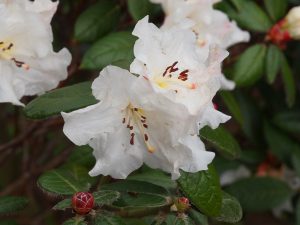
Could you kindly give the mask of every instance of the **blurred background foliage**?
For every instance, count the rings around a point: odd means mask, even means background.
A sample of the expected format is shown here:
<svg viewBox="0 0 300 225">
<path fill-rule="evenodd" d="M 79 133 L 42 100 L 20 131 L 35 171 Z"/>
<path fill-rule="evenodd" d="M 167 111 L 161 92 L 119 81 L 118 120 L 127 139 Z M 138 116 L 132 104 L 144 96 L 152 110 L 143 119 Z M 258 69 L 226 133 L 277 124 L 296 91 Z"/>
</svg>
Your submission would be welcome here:
<svg viewBox="0 0 300 225">
<path fill-rule="evenodd" d="M 117 181 L 107 177 L 90 178 L 87 173 L 95 163 L 90 147 L 75 147 L 64 136 L 62 130 L 63 121 L 58 114 L 62 111 L 68 112 L 96 103 L 90 89 L 91 82 L 106 65 L 112 64 L 128 69 L 133 57 L 133 46 L 136 39 L 130 34 L 137 21 L 146 15 L 150 15 L 150 20 L 157 25 L 161 25 L 164 18 L 162 9 L 146 0 L 62 0 L 52 23 L 55 36 L 54 46 L 58 49 L 66 45 L 72 53 L 73 57 L 68 79 L 62 82 L 58 89 L 37 98 L 24 98 L 28 105 L 23 109 L 7 104 L 1 104 L 0 117 L 1 128 L 0 143 L 0 225 L 21 224 L 19 225 L 60 224 L 67 220 L 66 224 L 87 224 L 87 220 L 94 224 L 127 224 L 131 225 L 188 224 L 200 225 L 213 224 L 230 224 L 261 225 L 291 224 L 300 225 L 300 100 L 299 96 L 300 52 L 300 41 L 289 42 L 286 46 L 278 46 L 266 40 L 266 36 L 271 27 L 284 17 L 291 7 L 300 5 L 300 0 L 224 0 L 216 5 L 216 9 L 223 11 L 241 27 L 251 33 L 251 42 L 237 45 L 229 49 L 230 55 L 225 61 L 223 69 L 227 77 L 235 81 L 238 87 L 233 91 L 221 91 L 214 100 L 219 110 L 233 116 L 228 123 L 213 131 L 207 127 L 200 131 L 200 136 L 206 143 L 207 149 L 218 152 L 216 158 L 208 171 L 192 174 L 183 173 L 178 182 L 174 182 L 164 173 L 144 167 L 133 174 L 125 181 Z M 97 215 L 85 218 L 71 218 L 75 215 L 69 207 L 69 196 L 78 191 L 91 191 L 96 195 Z M 169 213 L 169 209 L 179 196 L 187 196 L 193 205 L 185 214 Z"/>
</svg>

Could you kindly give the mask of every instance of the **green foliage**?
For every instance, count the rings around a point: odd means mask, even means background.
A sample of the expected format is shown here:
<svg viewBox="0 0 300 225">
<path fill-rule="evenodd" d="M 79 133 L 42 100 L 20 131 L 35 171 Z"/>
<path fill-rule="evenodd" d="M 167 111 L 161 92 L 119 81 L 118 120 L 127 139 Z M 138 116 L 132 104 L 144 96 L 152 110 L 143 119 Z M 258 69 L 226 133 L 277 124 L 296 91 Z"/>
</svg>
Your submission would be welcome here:
<svg viewBox="0 0 300 225">
<path fill-rule="evenodd" d="M 115 191 L 105 190 L 99 190 L 101 191 L 94 192 L 93 195 L 95 200 L 95 204 L 97 204 L 99 206 L 111 204 L 114 202 L 120 197 L 120 193 Z"/>
<path fill-rule="evenodd" d="M 67 198 L 69 199 L 65 199 L 56 204 L 53 208 L 55 210 L 64 210 L 68 208 L 69 208 L 73 207 L 70 205 L 72 204 L 71 199 Z"/>
<path fill-rule="evenodd" d="M 278 47 L 274 45 L 270 45 L 268 48 L 267 52 L 266 61 L 266 73 L 268 82 L 271 84 L 275 81 L 276 76 L 280 70 L 280 67 L 282 62 L 282 58 L 284 57 L 281 51 Z M 271 2 L 268 0 L 267 0 L 267 2 Z"/>
<path fill-rule="evenodd" d="M 75 38 L 82 42 L 89 42 L 94 41 L 98 38 L 104 35 L 114 29 L 118 22 L 120 18 L 120 7 L 116 0 L 106 0 L 96 3 L 98 4 L 91 5 L 88 9 L 83 12 L 77 20 L 75 26 Z"/>
<path fill-rule="evenodd" d="M 261 44 L 257 44 L 249 48 L 243 53 L 241 55 L 239 59 L 235 65 L 234 68 L 233 76 L 234 80 L 238 86 L 246 86 L 253 85 L 256 81 L 260 79 L 263 74 L 264 66 L 264 61 L 266 53 L 266 46 Z"/>
<path fill-rule="evenodd" d="M 223 101 L 227 107 L 230 112 L 233 116 L 238 122 L 239 124 L 243 124 L 243 117 L 240 106 L 239 105 L 234 95 L 228 91 L 221 91 L 220 93 L 220 97 L 221 95 Z"/>
<path fill-rule="evenodd" d="M 287 184 L 279 180 L 273 178 L 267 177 L 262 178 L 256 177 L 244 179 L 237 181 L 228 187 L 226 191 L 237 198 L 240 202 L 244 210 L 249 211 L 264 211 L 269 210 L 283 203 L 289 199 L 293 193 Z"/>
<path fill-rule="evenodd" d="M 64 222 L 62 225 L 87 225 L 87 224 L 84 220 L 83 222 L 83 218 L 72 218 L 74 219 L 70 219 Z"/>
<path fill-rule="evenodd" d="M 211 143 L 220 153 L 222 155 L 227 158 L 232 159 L 238 158 L 240 154 L 241 150 L 239 144 L 231 134 L 230 132 L 229 132 L 224 128 L 220 126 L 219 127 L 215 129 L 211 129 L 210 127 L 206 126 L 200 130 L 200 136 L 204 139 Z"/>
<path fill-rule="evenodd" d="M 181 172 L 181 176 L 178 180 L 179 185 L 181 190 L 191 201 L 198 209 L 206 215 L 211 216 L 218 216 L 220 212 L 222 203 L 222 194 L 219 181 L 219 178 L 213 166 L 211 164 L 208 169 L 208 170 L 195 173 L 191 173 Z"/>
<path fill-rule="evenodd" d="M 216 219 L 216 220 L 228 223 L 235 223 L 239 222 L 242 218 L 242 209 L 240 204 L 237 199 L 232 196 L 231 196 L 225 192 L 223 192 L 223 196 L 222 203 L 221 212 L 219 216 L 214 218 Z"/>
<path fill-rule="evenodd" d="M 284 17 L 285 14 L 287 9 L 288 3 L 287 1 L 279 0 L 264 0 L 264 3 L 266 7 L 268 13 L 271 19 L 275 22 L 280 19 Z"/>
<path fill-rule="evenodd" d="M 204 215 L 197 211 L 193 209 L 190 209 L 188 212 L 189 217 L 193 219 L 197 225 L 199 224 L 200 225 L 209 225 L 208 220 L 208 218 Z"/>
<path fill-rule="evenodd" d="M 29 203 L 28 199 L 24 197 L 10 196 L 3 196 L 5 197 L 0 197 L 0 215 L 4 215 L 14 213 L 24 209 L 28 204 Z"/>
<path fill-rule="evenodd" d="M 38 180 L 38 184 L 43 190 L 53 194 L 66 195 L 72 195 L 77 192 L 82 191 L 88 191 L 92 183 L 94 183 L 94 178 L 91 178 L 88 174 L 88 170 L 83 167 L 76 166 L 71 169 L 63 169 L 63 168 L 50 171 L 43 174 Z"/>
<path fill-rule="evenodd" d="M 86 69 L 95 70 L 99 70 L 110 64 L 122 67 L 128 69 L 130 64 L 133 60 L 134 56 L 133 55 L 133 48 L 136 38 L 129 32 L 115 32 L 117 33 L 112 33 L 106 36 L 94 43 L 91 47 L 85 54 L 82 61 L 81 68 Z"/>
<path fill-rule="evenodd" d="M 24 112 L 25 116 L 31 119 L 45 119 L 51 116 L 60 114 L 62 112 L 68 112 L 88 106 L 97 103 L 97 101 L 92 94 L 91 87 L 91 82 L 85 82 L 55 90 L 45 94 L 37 98 L 32 101 L 24 108 Z"/>
<path fill-rule="evenodd" d="M 98 225 L 126 225 L 122 220 L 121 218 L 114 216 L 98 215 L 95 219 L 95 223 L 93 224 Z"/>
<path fill-rule="evenodd" d="M 298 110 L 294 110 L 290 111 L 286 111 L 275 114 L 273 118 L 272 122 L 281 129 L 288 132 L 295 133 L 299 133 L 300 131 L 300 111 Z"/>
<path fill-rule="evenodd" d="M 148 15 L 151 15 L 153 10 L 156 7 L 152 4 L 151 4 L 149 0 L 128 0 L 128 9 L 132 17 L 137 21 L 143 18 Z"/>
<path fill-rule="evenodd" d="M 286 58 L 284 57 L 283 56 L 283 61 L 281 69 L 282 77 L 284 85 L 284 87 L 286 95 L 286 101 L 289 107 L 291 107 L 294 105 L 296 96 L 296 85 L 291 68 L 290 67 Z"/>
</svg>

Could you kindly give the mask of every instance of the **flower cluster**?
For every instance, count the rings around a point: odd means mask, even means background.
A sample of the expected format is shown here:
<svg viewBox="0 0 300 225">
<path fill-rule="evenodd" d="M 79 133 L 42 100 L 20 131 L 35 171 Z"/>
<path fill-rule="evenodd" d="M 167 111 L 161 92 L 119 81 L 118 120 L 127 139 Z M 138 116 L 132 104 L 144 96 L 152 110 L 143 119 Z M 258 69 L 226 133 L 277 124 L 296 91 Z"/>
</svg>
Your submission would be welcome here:
<svg viewBox="0 0 300 225">
<path fill-rule="evenodd" d="M 41 94 L 56 87 L 60 80 L 67 78 L 67 67 L 71 60 L 71 56 L 67 49 L 63 49 L 57 53 L 53 51 L 52 43 L 53 37 L 50 22 L 56 10 L 58 2 L 53 2 L 49 0 L 24 1 L 18 0 L 5 0 L 0 2 L 0 13 L 1 17 L 0 24 L 1 29 L 0 34 L 0 102 L 10 102 L 16 105 L 24 105 L 19 101 L 23 96 Z"/>
<path fill-rule="evenodd" d="M 206 169 L 214 157 L 214 153 L 205 151 L 205 147 L 198 135 L 201 127 L 208 125 L 215 128 L 221 123 L 225 122 L 230 118 L 215 109 L 212 100 L 222 83 L 221 63 L 228 54 L 226 50 L 214 44 L 209 45 L 205 48 L 201 47 L 195 33 L 190 29 L 177 26 L 161 29 L 148 22 L 148 16 L 137 23 L 133 33 L 138 39 L 135 44 L 134 49 L 135 58 L 130 67 L 130 72 L 114 66 L 109 66 L 104 69 L 92 84 L 93 95 L 100 101 L 96 104 L 70 113 L 61 113 L 65 121 L 64 132 L 71 141 L 78 145 L 90 145 L 94 150 L 94 155 L 97 160 L 96 164 L 89 174 L 95 176 L 100 174 L 109 175 L 115 178 L 125 178 L 144 163 L 153 168 L 158 168 L 171 173 L 174 180 L 180 176 L 180 170 L 195 172 Z"/>
<path fill-rule="evenodd" d="M 204 54 L 205 53 L 204 49 L 208 51 L 210 45 L 215 44 L 225 49 L 237 43 L 249 41 L 250 37 L 249 33 L 239 29 L 234 21 L 230 21 L 227 15 L 220 11 L 213 8 L 214 4 L 221 1 L 219 0 L 151 0 L 153 3 L 161 3 L 166 14 L 166 17 L 164 23 L 161 28 L 164 29 L 175 26 L 192 30 L 196 34 L 198 46 L 203 49 Z M 221 84 L 222 89 L 231 90 L 235 87 L 234 82 L 227 80 L 223 74 L 221 78 L 222 79 Z"/>
</svg>

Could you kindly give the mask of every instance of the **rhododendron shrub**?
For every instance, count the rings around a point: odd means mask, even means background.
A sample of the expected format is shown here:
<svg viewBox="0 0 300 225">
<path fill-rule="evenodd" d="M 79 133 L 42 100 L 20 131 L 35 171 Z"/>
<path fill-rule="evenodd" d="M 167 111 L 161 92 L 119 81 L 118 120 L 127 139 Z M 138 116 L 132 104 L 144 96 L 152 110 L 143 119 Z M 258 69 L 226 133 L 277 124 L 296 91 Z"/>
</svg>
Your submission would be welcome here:
<svg viewBox="0 0 300 225">
<path fill-rule="evenodd" d="M 260 224 L 272 224 L 276 221 L 298 224 L 300 200 L 298 191 L 300 187 L 300 115 L 298 93 L 300 14 L 298 0 L 90 0 L 64 0 L 0 0 L 0 121 L 1 125 L 0 146 L 0 224 L 131 225 L 162 225 L 253 224 L 253 218 Z M 258 215 L 267 215 L 272 220 L 260 223 Z"/>
</svg>

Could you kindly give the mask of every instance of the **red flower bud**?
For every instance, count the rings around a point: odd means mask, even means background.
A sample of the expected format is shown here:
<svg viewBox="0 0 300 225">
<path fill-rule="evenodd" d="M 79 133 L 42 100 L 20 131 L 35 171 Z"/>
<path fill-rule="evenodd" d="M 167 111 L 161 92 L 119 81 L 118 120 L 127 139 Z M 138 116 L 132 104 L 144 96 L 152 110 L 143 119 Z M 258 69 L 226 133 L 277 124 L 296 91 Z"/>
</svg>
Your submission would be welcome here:
<svg viewBox="0 0 300 225">
<path fill-rule="evenodd" d="M 77 192 L 79 193 L 75 193 L 72 198 L 72 206 L 73 208 L 76 213 L 82 215 L 87 214 L 91 211 L 94 206 L 94 198 L 92 194 L 87 192 Z"/>
<path fill-rule="evenodd" d="M 190 205 L 189 199 L 184 197 L 182 197 L 178 199 L 178 202 L 185 205 Z"/>
</svg>

